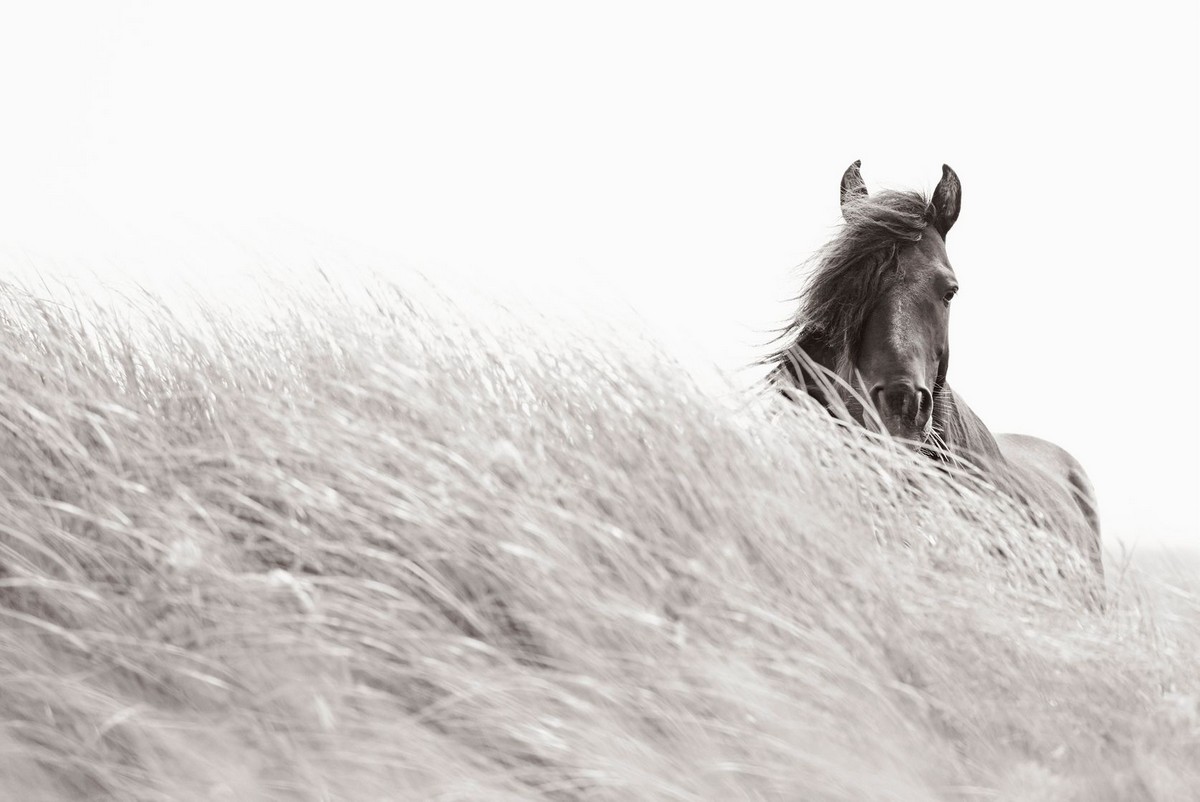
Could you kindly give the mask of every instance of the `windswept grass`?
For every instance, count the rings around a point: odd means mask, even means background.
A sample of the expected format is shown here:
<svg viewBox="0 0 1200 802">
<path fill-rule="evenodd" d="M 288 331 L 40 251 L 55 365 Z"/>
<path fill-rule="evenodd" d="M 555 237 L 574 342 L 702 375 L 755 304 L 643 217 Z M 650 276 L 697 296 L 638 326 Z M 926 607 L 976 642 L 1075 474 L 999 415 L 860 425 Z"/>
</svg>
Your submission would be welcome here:
<svg viewBox="0 0 1200 802">
<path fill-rule="evenodd" d="M 371 283 L 353 291 L 328 284 L 278 292 L 270 312 L 254 319 L 209 307 L 190 315 L 146 297 L 106 304 L 53 302 L 12 286 L 0 290 L 0 489 L 0 796 L 7 799 L 392 799 L 1181 800 L 1200 789 L 1200 676 L 1195 595 L 1158 620 L 1158 600 L 1121 565 L 1111 570 L 1107 612 L 1085 609 L 1082 560 L 996 491 L 952 476 L 814 412 L 767 399 L 699 392 L 680 367 L 633 334 L 492 311 L 482 319 L 470 299 L 448 300 L 422 284 Z"/>
</svg>

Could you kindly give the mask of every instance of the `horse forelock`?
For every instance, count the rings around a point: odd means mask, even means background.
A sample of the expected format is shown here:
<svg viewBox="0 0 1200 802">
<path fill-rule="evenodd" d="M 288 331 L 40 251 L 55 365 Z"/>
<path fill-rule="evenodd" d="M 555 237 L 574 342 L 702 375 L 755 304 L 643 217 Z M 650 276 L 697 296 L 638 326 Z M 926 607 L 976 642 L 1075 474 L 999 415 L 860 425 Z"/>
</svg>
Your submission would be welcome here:
<svg viewBox="0 0 1200 802">
<path fill-rule="evenodd" d="M 904 246 L 921 240 L 930 224 L 930 202 L 917 192 L 882 191 L 874 195 L 850 199 L 843 206 L 844 223 L 834 238 L 816 253 L 808 265 L 808 273 L 798 300 L 797 312 L 776 338 L 778 348 L 762 361 L 780 370 L 792 360 L 795 349 L 820 350 L 830 357 L 823 366 L 849 381 L 859 339 L 868 315 L 897 276 L 899 250 Z"/>
</svg>

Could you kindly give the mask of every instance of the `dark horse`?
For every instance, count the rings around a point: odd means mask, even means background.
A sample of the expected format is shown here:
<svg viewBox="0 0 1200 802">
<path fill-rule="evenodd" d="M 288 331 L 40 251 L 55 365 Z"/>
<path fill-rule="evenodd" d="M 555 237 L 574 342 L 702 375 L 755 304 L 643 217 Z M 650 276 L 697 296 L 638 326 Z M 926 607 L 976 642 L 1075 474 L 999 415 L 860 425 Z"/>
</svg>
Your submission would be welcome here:
<svg viewBox="0 0 1200 802">
<path fill-rule="evenodd" d="M 954 171 L 946 165 L 930 200 L 915 192 L 883 191 L 869 197 L 857 161 L 846 170 L 841 183 L 841 204 L 845 226 L 817 255 L 797 312 L 781 338 L 782 347 L 764 360 L 772 366 L 771 380 L 787 392 L 800 387 L 835 415 L 883 430 L 915 451 L 964 468 L 1004 488 L 1076 545 L 1102 578 L 1099 522 L 1092 487 L 1079 463 L 1063 449 L 1047 441 L 1025 435 L 993 434 L 946 382 L 949 359 L 948 314 L 959 283 L 946 255 L 945 238 L 960 212 L 961 185 Z"/>
</svg>

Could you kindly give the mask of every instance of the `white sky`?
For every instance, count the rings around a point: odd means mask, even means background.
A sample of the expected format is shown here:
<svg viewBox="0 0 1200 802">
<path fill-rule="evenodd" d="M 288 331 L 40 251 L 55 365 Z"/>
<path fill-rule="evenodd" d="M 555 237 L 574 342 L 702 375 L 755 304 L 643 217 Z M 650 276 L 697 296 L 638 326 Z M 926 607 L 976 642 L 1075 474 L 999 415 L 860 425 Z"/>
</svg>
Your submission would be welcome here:
<svg viewBox="0 0 1200 802">
<path fill-rule="evenodd" d="M 977 12 L 961 4 L 727 5 L 723 11 L 698 4 L 430 3 L 4 3 L 0 31 L 0 257 L 49 272 L 80 266 L 229 286 L 263 259 L 308 267 L 310 247 L 391 255 L 394 262 L 509 285 L 547 300 L 559 290 L 623 297 L 700 359 L 736 368 L 785 314 L 796 285 L 792 272 L 833 230 L 841 170 L 860 157 L 868 186 L 931 189 L 946 161 L 963 179 L 963 212 L 947 243 L 963 289 L 954 307 L 951 381 L 994 430 L 1036 433 L 1069 447 L 1094 474 L 1109 534 L 1200 544 L 1198 403 L 1200 39 L 1194 3 L 1004 5 Z"/>
</svg>

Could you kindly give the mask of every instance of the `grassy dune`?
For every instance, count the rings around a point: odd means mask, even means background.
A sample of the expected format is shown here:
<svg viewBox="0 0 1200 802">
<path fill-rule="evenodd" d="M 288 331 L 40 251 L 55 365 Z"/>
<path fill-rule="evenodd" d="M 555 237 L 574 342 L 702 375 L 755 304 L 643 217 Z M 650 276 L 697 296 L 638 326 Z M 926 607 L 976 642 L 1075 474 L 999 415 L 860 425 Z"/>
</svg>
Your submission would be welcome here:
<svg viewBox="0 0 1200 802">
<path fill-rule="evenodd" d="M 993 489 L 952 476 L 814 412 L 763 399 L 699 391 L 680 367 L 633 333 L 492 311 L 481 324 L 479 298 L 448 300 L 424 285 L 375 282 L 344 291 L 330 285 L 276 292 L 270 314 L 184 313 L 146 296 L 103 304 L 53 302 L 12 286 L 0 289 L 0 487 L 0 799 L 390 799 L 1179 800 L 1200 798 L 1200 635 L 1194 582 L 1169 589 L 1125 563 L 1112 565 L 1105 613 L 1084 609 L 1081 560 Z"/>
</svg>

